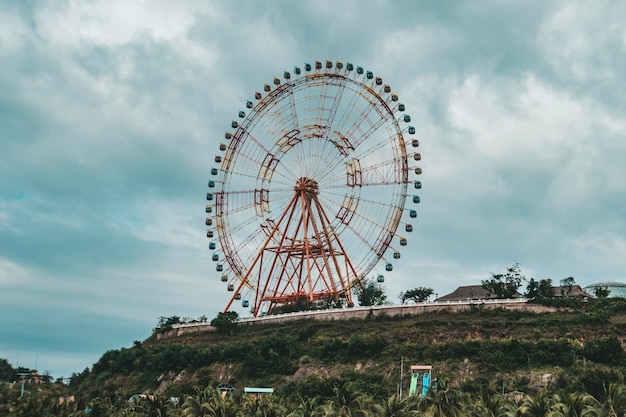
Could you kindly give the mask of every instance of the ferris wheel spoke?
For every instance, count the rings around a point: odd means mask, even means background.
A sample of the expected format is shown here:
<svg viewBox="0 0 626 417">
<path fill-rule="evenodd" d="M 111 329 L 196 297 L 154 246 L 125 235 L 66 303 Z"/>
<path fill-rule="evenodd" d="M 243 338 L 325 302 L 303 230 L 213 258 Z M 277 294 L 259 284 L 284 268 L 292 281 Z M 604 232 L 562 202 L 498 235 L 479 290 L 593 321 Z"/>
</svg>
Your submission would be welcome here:
<svg viewBox="0 0 626 417">
<path fill-rule="evenodd" d="M 269 111 L 273 112 L 275 118 L 266 118 L 267 125 L 270 126 L 271 122 L 277 120 L 284 129 L 283 131 L 287 131 L 291 128 L 297 128 L 298 124 L 298 117 L 294 95 L 294 82 L 287 82 L 283 84 L 277 84 L 278 86 L 275 90 L 270 93 L 262 103 Z M 284 113 L 288 113 L 289 118 L 283 116 Z M 283 103 L 283 107 L 279 107 L 279 103 Z M 287 123 L 287 120 L 291 120 L 291 123 Z"/>
<path fill-rule="evenodd" d="M 337 114 L 337 109 L 338 109 L 344 93 L 345 89 L 345 85 L 348 80 L 341 78 L 339 82 L 337 83 L 336 87 L 336 93 L 332 96 L 331 105 L 329 109 L 324 111 L 329 113 L 325 120 L 326 125 L 331 127 L 334 125 L 334 121 Z M 325 100 L 327 97 L 325 95 Z"/>
<path fill-rule="evenodd" d="M 276 171 L 276 165 L 281 163 L 280 159 L 275 156 L 270 149 L 261 143 L 255 136 L 250 133 L 247 133 L 246 137 L 250 139 L 262 152 L 258 153 L 251 157 L 246 155 L 243 156 L 254 165 L 258 166 L 258 170 L 256 178 L 271 179 Z M 279 170 L 278 174 L 285 180 L 296 177 L 295 173 L 291 171 L 291 168 L 287 166 L 283 166 L 285 173 Z M 252 176 L 249 172 L 248 175 Z"/>
<path fill-rule="evenodd" d="M 367 148 L 357 150 L 358 156 L 359 164 L 363 164 L 369 159 L 373 158 L 380 163 L 381 159 L 385 155 L 382 151 L 388 148 L 390 143 L 394 149 L 396 146 L 394 136 L 385 136 L 373 143 Z M 402 152 L 398 152 L 394 151 L 393 154 L 387 157 L 387 161 L 391 164 L 396 164 L 400 161 L 396 159 L 401 156 Z M 330 169 L 336 169 L 343 161 L 339 161 Z M 354 147 L 359 145 L 360 141 L 355 141 L 355 144 L 350 145 L 354 151 Z"/>
<path fill-rule="evenodd" d="M 343 116 L 334 128 L 338 132 L 349 133 L 351 127 L 355 128 L 359 121 L 363 121 L 365 117 L 363 105 L 359 105 L 359 102 L 367 97 L 351 88 L 352 94 L 343 107 Z M 368 101 L 368 107 L 372 103 Z"/>
<path fill-rule="evenodd" d="M 345 134 L 355 138 L 354 147 L 358 148 L 361 144 L 366 143 L 367 139 L 385 124 L 391 120 L 395 120 L 392 114 L 383 114 L 375 113 L 379 116 L 374 120 L 369 120 L 368 115 L 364 114 L 359 123 L 352 126 L 353 130 L 350 130 Z M 363 131 L 361 127 L 363 125 L 368 129 Z"/>
<path fill-rule="evenodd" d="M 403 207 L 399 207 L 393 204 L 367 199 L 362 196 L 357 197 L 344 194 L 342 203 L 338 206 L 335 199 L 322 199 L 325 205 L 332 208 L 336 214 L 335 217 L 345 224 L 356 223 L 358 222 L 362 227 L 357 228 L 357 230 L 366 230 L 365 225 L 368 224 L 376 229 L 384 229 L 391 230 L 396 227 L 399 220 L 399 215 L 403 212 Z M 388 227 L 382 225 L 378 222 L 371 219 L 377 218 L 380 216 L 367 216 L 363 213 L 372 213 L 372 210 L 378 210 L 382 209 L 386 212 L 395 207 L 397 207 L 393 216 L 391 217 L 392 225 Z M 370 210 L 361 208 L 358 212 L 356 205 L 363 207 L 370 207 Z M 387 218 L 386 223 L 389 223 L 389 218 Z"/>
</svg>

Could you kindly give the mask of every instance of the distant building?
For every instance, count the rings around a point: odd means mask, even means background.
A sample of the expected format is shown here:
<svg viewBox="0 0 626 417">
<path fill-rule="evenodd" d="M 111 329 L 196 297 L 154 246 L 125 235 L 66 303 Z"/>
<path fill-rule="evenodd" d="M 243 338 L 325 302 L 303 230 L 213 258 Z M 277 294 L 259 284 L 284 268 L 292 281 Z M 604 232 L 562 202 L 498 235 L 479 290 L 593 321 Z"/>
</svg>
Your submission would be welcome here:
<svg viewBox="0 0 626 417">
<path fill-rule="evenodd" d="M 265 395 L 272 395 L 273 393 L 273 388 L 269 388 L 249 387 L 244 387 L 244 393 L 254 398 L 258 398 Z"/>
<path fill-rule="evenodd" d="M 500 298 L 493 294 L 488 295 L 488 291 L 481 285 L 471 285 L 469 286 L 461 286 L 451 293 L 438 298 L 434 301 L 455 301 L 478 300 L 496 299 Z M 572 285 L 571 287 L 565 286 L 564 287 L 558 286 L 553 286 L 553 293 L 555 297 L 560 297 L 589 298 L 593 297 L 592 293 L 587 292 L 580 287 L 580 285 Z M 626 297 L 626 284 L 622 284 L 623 296 Z M 524 297 L 522 293 L 517 292 L 513 298 L 517 298 Z"/>
<path fill-rule="evenodd" d="M 557 286 L 553 287 L 554 296 L 559 297 L 564 296 L 562 297 L 583 298 L 591 298 L 593 297 L 592 293 L 585 291 L 581 286 L 576 284 L 570 287 L 566 286 Z"/>
<path fill-rule="evenodd" d="M 451 293 L 438 298 L 434 301 L 458 301 L 484 299 L 495 299 L 499 298 L 494 294 L 488 295 L 488 291 L 481 285 L 471 285 L 469 286 L 461 286 Z M 516 298 L 523 295 L 519 293 L 516 293 Z"/>
<path fill-rule="evenodd" d="M 609 291 L 608 298 L 626 298 L 626 284 L 620 282 L 612 281 L 608 281 L 604 282 L 600 282 L 583 287 L 585 291 L 595 297 L 595 287 L 605 288 Z"/>
<path fill-rule="evenodd" d="M 44 382 L 44 377 L 38 373 L 38 371 L 34 369 L 30 370 L 29 371 L 29 376 L 26 377 L 26 382 L 29 383 L 40 383 Z"/>
</svg>

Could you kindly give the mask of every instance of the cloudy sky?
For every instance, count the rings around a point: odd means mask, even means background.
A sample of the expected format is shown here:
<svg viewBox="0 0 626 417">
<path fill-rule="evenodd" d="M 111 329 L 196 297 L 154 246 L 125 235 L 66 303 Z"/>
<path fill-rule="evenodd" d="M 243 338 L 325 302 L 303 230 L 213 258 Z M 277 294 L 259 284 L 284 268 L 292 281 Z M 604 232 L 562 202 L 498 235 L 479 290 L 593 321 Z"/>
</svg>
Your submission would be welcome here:
<svg viewBox="0 0 626 417">
<path fill-rule="evenodd" d="M 362 66 L 385 79 L 406 105 L 421 140 L 423 190 L 419 219 L 404 256 L 384 282 L 391 302 L 403 290 L 427 285 L 443 296 L 460 285 L 475 284 L 517 262 L 527 277 L 560 279 L 571 276 L 581 285 L 607 280 L 626 280 L 626 74 L 626 4 L 615 1 L 459 1 L 223 1 L 0 1 L 0 357 L 18 365 L 49 371 L 56 379 L 91 366 L 105 351 L 128 346 L 149 336 L 159 316 L 215 317 L 229 299 L 211 261 L 204 228 L 206 185 L 215 152 L 231 121 L 258 89 L 286 70 L 318 60 L 340 60 Z"/>
</svg>

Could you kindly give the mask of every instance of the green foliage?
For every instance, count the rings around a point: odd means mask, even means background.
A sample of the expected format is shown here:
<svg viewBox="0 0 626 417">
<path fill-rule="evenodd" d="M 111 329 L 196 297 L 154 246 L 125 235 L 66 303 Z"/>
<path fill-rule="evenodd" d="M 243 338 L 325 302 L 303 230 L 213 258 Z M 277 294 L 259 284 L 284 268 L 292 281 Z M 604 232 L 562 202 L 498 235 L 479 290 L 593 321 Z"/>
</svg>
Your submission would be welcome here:
<svg viewBox="0 0 626 417">
<path fill-rule="evenodd" d="M 371 279 L 365 279 L 361 282 L 361 286 L 357 286 L 355 290 L 360 307 L 361 306 L 370 306 L 381 305 L 385 304 L 387 298 L 384 287 L 375 281 Z"/>
<path fill-rule="evenodd" d="M 161 316 L 158 318 L 157 325 L 153 330 L 153 332 L 161 331 L 166 331 L 172 328 L 172 326 L 176 324 L 180 324 L 183 322 L 179 316 L 174 315 L 174 316 L 167 317 L 165 316 Z"/>
<path fill-rule="evenodd" d="M 399 297 L 401 300 L 402 304 L 409 300 L 416 302 L 425 302 L 433 295 L 434 291 L 432 288 L 422 287 L 419 287 L 412 289 L 405 292 L 401 292 Z"/>
<path fill-rule="evenodd" d="M 301 396 L 327 401 L 333 400 L 337 388 L 349 383 L 377 397 L 393 394 L 399 380 L 399 357 L 405 357 L 405 364 L 432 364 L 438 376 L 450 376 L 467 393 L 478 393 L 484 390 L 497 391 L 494 385 L 505 380 L 507 391 L 521 390 L 532 395 L 538 389 L 536 374 L 549 373 L 559 374 L 553 386 L 561 392 L 591 391 L 590 384 L 623 381 L 624 353 L 619 341 L 626 330 L 626 299 L 564 299 L 557 297 L 535 301 L 539 304 L 560 306 L 561 312 L 537 314 L 519 310 L 480 309 L 457 312 L 443 310 L 411 316 L 377 316 L 376 320 L 302 320 L 280 323 L 261 323 L 239 326 L 235 333 L 202 332 L 160 339 L 152 337 L 132 347 L 106 352 L 92 368 L 72 377 L 71 385 L 81 398 L 112 398 L 112 393 L 106 386 L 109 381 L 121 388 L 122 397 L 151 389 L 185 398 L 193 392 L 193 384 L 209 385 L 224 382 L 237 386 L 271 386 L 286 396 Z M 470 385 L 468 377 L 481 387 Z"/>
<path fill-rule="evenodd" d="M 607 336 L 590 340 L 585 344 L 584 353 L 586 358 L 597 363 L 603 363 L 609 365 L 618 365 L 623 364 L 625 357 L 625 352 L 619 339 L 615 336 Z"/>
<path fill-rule="evenodd" d="M 270 336 L 261 340 L 247 351 L 244 357 L 243 363 L 247 373 L 251 377 L 255 378 L 272 375 L 288 375 L 295 370 L 295 360 L 301 353 L 296 339 L 293 336 L 284 335 L 280 336 Z"/>
<path fill-rule="evenodd" d="M 326 363 L 339 362 L 353 362 L 359 360 L 376 358 L 384 350 L 387 345 L 387 341 L 378 337 L 371 337 L 359 335 L 355 335 L 345 340 L 338 337 L 319 337 L 312 341 L 310 348 L 309 355 Z"/>
<path fill-rule="evenodd" d="M 85 368 L 81 373 L 72 373 L 71 377 L 70 378 L 70 387 L 75 388 L 79 387 L 86 379 L 90 373 L 90 372 L 89 368 Z"/>
<path fill-rule="evenodd" d="M 528 281 L 526 292 L 525 294 L 527 298 L 535 299 L 550 298 L 554 297 L 554 291 L 551 279 L 543 279 L 537 282 L 534 278 L 530 278 Z"/>
<path fill-rule="evenodd" d="M 0 359 L 0 382 L 6 381 L 7 382 L 12 382 L 17 380 L 18 378 L 17 370 L 13 368 L 9 362 L 5 359 Z"/>
<path fill-rule="evenodd" d="M 575 285 L 575 281 L 574 277 L 569 276 L 571 277 L 567 277 L 560 280 L 561 292 L 560 296 L 564 297 L 568 297 L 572 291 L 572 287 Z"/>
<path fill-rule="evenodd" d="M 302 311 L 306 311 L 315 309 L 315 302 L 311 301 L 306 297 L 300 297 L 294 302 L 285 304 L 272 308 L 269 314 L 279 314 L 295 312 Z"/>
<path fill-rule="evenodd" d="M 526 280 L 522 274 L 518 263 L 516 263 L 510 267 L 507 267 L 507 272 L 503 274 L 499 274 L 491 273 L 491 279 L 482 281 L 483 288 L 487 290 L 488 296 L 494 295 L 498 298 L 515 298 L 517 295 L 522 282 Z"/>
<path fill-rule="evenodd" d="M 526 289 L 525 296 L 530 299 L 534 299 L 539 298 L 539 282 L 537 282 L 534 278 L 530 278 L 528 281 L 527 287 Z"/>
<path fill-rule="evenodd" d="M 609 369 L 597 367 L 591 367 L 591 368 L 582 373 L 574 373 L 569 375 L 569 379 L 565 389 L 567 389 L 571 392 L 584 392 L 588 393 L 601 402 L 606 400 L 606 389 L 612 383 L 623 381 L 623 375 L 613 369 Z"/>
<path fill-rule="evenodd" d="M 552 284 L 552 280 L 548 278 L 549 279 L 543 279 L 539 282 L 538 289 L 538 296 L 541 298 L 549 298 L 554 297 L 554 290 Z"/>
<path fill-rule="evenodd" d="M 595 296 L 598 298 L 606 298 L 609 296 L 610 292 L 610 290 L 605 286 L 596 286 L 593 291 Z"/>
<path fill-rule="evenodd" d="M 340 308 L 345 307 L 346 303 L 345 297 L 341 297 L 337 299 L 332 296 L 325 296 L 320 298 L 316 301 L 315 308 L 317 310 Z"/>
<path fill-rule="evenodd" d="M 311 375 L 302 380 L 297 384 L 288 384 L 283 389 L 283 394 L 290 397 L 309 398 L 316 398 L 320 402 L 326 401 L 332 398 L 333 394 L 333 390 L 336 385 L 340 383 L 340 379 L 335 377 L 321 378 L 317 375 Z"/>
<path fill-rule="evenodd" d="M 219 332 L 227 334 L 231 334 L 237 326 L 238 313 L 233 311 L 226 312 L 219 312 L 217 316 L 210 322 L 211 326 L 215 327 Z"/>
</svg>

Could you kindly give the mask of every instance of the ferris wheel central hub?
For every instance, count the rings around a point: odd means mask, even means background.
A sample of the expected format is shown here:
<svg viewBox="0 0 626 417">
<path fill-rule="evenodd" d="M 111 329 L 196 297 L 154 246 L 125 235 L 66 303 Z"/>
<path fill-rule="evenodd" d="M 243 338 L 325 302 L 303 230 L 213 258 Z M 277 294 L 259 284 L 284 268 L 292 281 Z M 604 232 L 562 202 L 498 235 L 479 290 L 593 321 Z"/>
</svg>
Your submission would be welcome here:
<svg viewBox="0 0 626 417">
<path fill-rule="evenodd" d="M 313 198 L 319 194 L 319 187 L 318 182 L 314 180 L 306 177 L 301 177 L 296 183 L 295 188 L 294 186 L 294 191 L 299 192 L 304 192 L 309 198 Z"/>
</svg>

